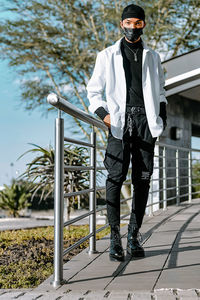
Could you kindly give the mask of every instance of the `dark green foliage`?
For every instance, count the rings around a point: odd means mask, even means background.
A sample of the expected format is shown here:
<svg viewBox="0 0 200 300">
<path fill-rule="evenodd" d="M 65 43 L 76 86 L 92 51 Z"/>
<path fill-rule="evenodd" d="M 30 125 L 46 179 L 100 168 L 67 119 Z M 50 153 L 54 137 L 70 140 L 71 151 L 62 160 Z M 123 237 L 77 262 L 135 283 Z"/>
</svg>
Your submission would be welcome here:
<svg viewBox="0 0 200 300">
<path fill-rule="evenodd" d="M 9 215 L 13 216 L 14 217 L 18 217 L 19 215 L 20 210 L 21 210 L 29 206 L 28 199 L 29 199 L 31 194 L 30 193 L 28 189 L 28 186 L 22 183 L 15 181 L 10 185 L 12 186 L 4 185 L 4 190 L 0 191 L 0 208 L 8 211 Z"/>
<path fill-rule="evenodd" d="M 200 163 L 198 162 L 197 162 L 193 164 L 192 169 L 192 176 L 193 174 L 192 180 L 192 184 L 194 184 L 193 189 L 192 187 L 192 192 L 196 192 L 196 194 L 192 197 L 195 198 L 200 198 Z"/>
<path fill-rule="evenodd" d="M 40 190 L 40 199 L 45 200 L 51 195 L 53 195 L 54 185 L 54 150 L 50 147 L 46 149 L 37 145 L 32 144 L 35 148 L 32 149 L 23 154 L 21 157 L 27 153 L 32 152 L 36 153 L 36 156 L 33 161 L 27 164 L 27 168 L 25 172 L 19 177 L 22 178 L 30 183 L 30 190 L 32 193 L 32 200 Z M 89 172 L 82 170 L 80 171 L 65 171 L 64 182 L 64 192 L 74 192 L 82 190 L 88 188 L 89 176 Z M 70 145 L 65 145 L 64 150 L 64 165 L 81 166 L 87 166 L 89 157 L 86 150 L 82 147 L 77 147 Z M 84 195 L 82 198 L 81 203 L 83 207 L 88 204 L 88 196 Z M 76 204 L 77 200 L 77 197 L 71 197 L 70 200 L 72 206 Z"/>
<path fill-rule="evenodd" d="M 21 288 L 29 288 L 38 286 L 40 284 L 53 273 L 53 258 L 54 234 L 53 227 L 48 227 L 44 228 L 39 228 L 23 230 L 5 231 L 0 233 L 0 289 Z M 73 244 L 80 239 L 89 233 L 89 226 L 86 225 L 82 226 L 70 226 L 70 230 L 64 229 L 64 247 L 66 248 Z M 67 254 L 64 258 L 64 264 L 88 246 L 88 240 Z M 97 240 L 109 233 L 109 229 L 107 228 L 97 234 Z"/>
</svg>

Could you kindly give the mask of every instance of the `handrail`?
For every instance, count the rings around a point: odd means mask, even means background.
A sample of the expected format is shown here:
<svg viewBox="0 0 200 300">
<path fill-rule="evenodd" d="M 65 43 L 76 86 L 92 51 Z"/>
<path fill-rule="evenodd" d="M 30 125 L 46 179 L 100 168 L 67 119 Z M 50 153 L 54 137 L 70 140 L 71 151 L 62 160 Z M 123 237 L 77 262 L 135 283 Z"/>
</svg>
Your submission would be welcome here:
<svg viewBox="0 0 200 300">
<path fill-rule="evenodd" d="M 63 98 L 54 93 L 52 93 L 48 95 L 47 99 L 48 103 L 68 114 L 85 122 L 102 129 L 104 130 L 108 130 L 107 126 L 104 125 L 103 122 L 83 111 L 78 108 Z"/>
<path fill-rule="evenodd" d="M 78 108 L 63 98 L 54 93 L 50 93 L 47 98 L 48 103 L 57 108 L 59 113 L 56 122 L 55 165 L 55 199 L 54 222 L 54 275 L 53 286 L 56 287 L 62 283 L 63 269 L 63 256 L 70 251 L 85 241 L 89 239 L 90 243 L 89 249 L 89 253 L 96 253 L 96 233 L 110 226 L 107 224 L 96 230 L 96 213 L 106 209 L 106 205 L 96 208 L 96 191 L 105 190 L 105 186 L 96 186 L 96 172 L 99 170 L 105 170 L 105 167 L 97 166 L 96 159 L 96 150 L 99 149 L 105 150 L 105 147 L 97 146 L 96 141 L 96 135 L 94 127 L 104 130 L 108 129 L 103 122 Z M 158 151 L 154 156 L 159 163 L 153 168 L 159 176 L 155 178 L 152 176 L 151 181 L 150 200 L 146 207 L 149 208 L 149 216 L 153 211 L 154 205 L 162 205 L 162 209 L 166 209 L 168 202 L 175 201 L 178 206 L 181 198 L 188 196 L 190 203 L 193 196 L 199 192 L 192 191 L 192 187 L 200 184 L 192 184 L 192 161 L 198 161 L 198 158 L 192 158 L 191 153 L 195 152 L 200 153 L 199 149 L 181 147 L 167 144 L 156 141 Z M 89 142 L 73 139 L 68 137 L 64 137 L 64 121 L 61 117 L 61 111 L 62 111 L 92 126 L 91 138 Z M 69 221 L 63 222 L 63 212 L 64 198 L 69 197 L 86 194 L 87 193 L 91 196 L 89 201 L 90 207 L 90 211 Z M 64 165 L 64 141 L 90 148 L 90 165 L 82 166 Z M 83 219 L 89 216 L 90 233 L 63 251 L 63 228 Z M 90 172 L 90 181 L 89 188 L 79 191 L 72 191 L 68 193 L 64 192 L 64 170 L 75 171 L 85 170 Z M 120 200 L 121 204 L 131 200 L 133 196 Z M 175 155 L 171 154 L 168 158 L 167 153 L 167 149 L 174 150 Z M 188 156 L 180 157 L 180 151 L 183 151 Z M 174 180 L 174 184 L 168 186 L 168 180 Z M 124 182 L 124 185 L 131 185 L 131 180 Z M 122 215 L 121 219 L 127 217 L 130 213 Z M 169 159 L 174 163 L 171 165 L 167 165 Z M 159 194 L 158 199 L 153 198 L 155 194 Z M 167 194 L 174 191 L 175 195 Z M 162 182 L 162 188 L 159 186 Z M 183 192 L 179 191 L 184 188 Z M 160 200 L 161 191 L 162 195 Z"/>
<path fill-rule="evenodd" d="M 196 152 L 200 152 L 200 151 L 199 149 L 191 148 L 176 146 L 167 144 L 160 142 L 159 141 L 159 146 L 163 147 L 167 147 L 170 149 L 178 150 L 176 149 L 183 151 L 189 151 Z"/>
</svg>

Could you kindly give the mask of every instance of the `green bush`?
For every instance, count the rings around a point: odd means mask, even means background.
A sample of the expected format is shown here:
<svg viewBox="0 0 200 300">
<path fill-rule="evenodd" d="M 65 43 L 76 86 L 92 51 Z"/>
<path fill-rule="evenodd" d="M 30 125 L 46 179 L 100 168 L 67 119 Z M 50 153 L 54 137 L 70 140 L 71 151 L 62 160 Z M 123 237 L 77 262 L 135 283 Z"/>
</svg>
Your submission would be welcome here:
<svg viewBox="0 0 200 300">
<path fill-rule="evenodd" d="M 4 190 L 0 191 L 0 208 L 8 211 L 8 214 L 14 217 L 20 216 L 19 215 L 19 211 L 29 206 L 28 200 L 30 196 L 30 194 L 26 185 L 20 183 L 20 182 L 15 181 L 10 185 L 12 186 L 4 185 Z"/>
<path fill-rule="evenodd" d="M 192 169 L 193 172 L 192 176 L 193 174 L 192 180 L 192 184 L 194 184 L 193 189 L 192 187 L 193 192 L 197 193 L 192 197 L 195 198 L 199 198 L 200 196 L 200 164 L 199 162 L 195 162 L 197 163 L 194 163 Z"/>
<path fill-rule="evenodd" d="M 13 288 L 30 288 L 38 286 L 40 284 L 53 273 L 53 258 L 54 246 L 53 242 L 54 238 L 54 232 L 53 227 L 47 227 L 45 228 L 40 228 L 8 231 L 0 232 L 0 288 L 8 289 Z M 81 238 L 85 236 L 89 233 L 89 228 L 87 224 L 83 226 L 70 226 L 69 230 L 64 229 L 64 248 L 66 248 L 73 244 Z M 88 247 L 88 241 L 82 244 L 77 248 L 73 250 L 64 257 L 64 263 L 70 260 L 74 255 L 76 255 L 81 252 L 84 248 Z M 109 229 L 108 228 L 97 234 L 97 239 L 98 239 L 109 233 Z"/>
</svg>

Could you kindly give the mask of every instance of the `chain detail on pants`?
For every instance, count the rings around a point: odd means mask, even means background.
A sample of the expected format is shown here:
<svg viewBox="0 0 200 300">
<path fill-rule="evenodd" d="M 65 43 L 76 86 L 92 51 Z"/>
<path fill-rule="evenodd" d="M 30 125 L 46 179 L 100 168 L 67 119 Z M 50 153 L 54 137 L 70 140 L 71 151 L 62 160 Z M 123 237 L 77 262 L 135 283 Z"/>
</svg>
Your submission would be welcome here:
<svg viewBox="0 0 200 300">
<path fill-rule="evenodd" d="M 143 107 L 131 107 L 127 106 L 126 109 L 126 122 L 123 136 L 125 136 L 127 134 L 127 130 L 129 132 L 129 136 L 132 137 L 133 133 L 134 123 L 134 118 L 138 113 L 141 114 L 145 115 L 145 108 Z M 124 139 L 122 139 L 122 147 L 124 147 Z"/>
</svg>

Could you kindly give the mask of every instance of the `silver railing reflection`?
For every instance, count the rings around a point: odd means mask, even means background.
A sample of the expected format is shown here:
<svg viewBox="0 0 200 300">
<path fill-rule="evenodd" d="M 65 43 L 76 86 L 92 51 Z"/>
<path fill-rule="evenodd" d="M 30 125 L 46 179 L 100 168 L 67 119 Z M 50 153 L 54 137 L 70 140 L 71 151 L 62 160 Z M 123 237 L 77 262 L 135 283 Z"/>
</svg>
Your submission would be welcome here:
<svg viewBox="0 0 200 300">
<path fill-rule="evenodd" d="M 74 106 L 63 98 L 59 97 L 54 93 L 48 95 L 47 99 L 48 103 L 52 105 L 58 109 L 58 116 L 55 123 L 55 166 L 54 211 L 54 278 L 52 283 L 55 288 L 63 282 L 63 257 L 72 250 L 77 247 L 82 243 L 89 239 L 89 253 L 96 253 L 96 233 L 108 227 L 108 223 L 96 230 L 96 213 L 107 207 L 96 208 L 96 193 L 101 190 L 105 190 L 105 186 L 99 187 L 96 186 L 96 174 L 98 170 L 104 170 L 104 167 L 97 167 L 96 160 L 96 153 L 97 149 L 105 151 L 105 147 L 97 147 L 96 138 L 95 127 L 102 130 L 108 130 L 103 122 Z M 157 151 L 154 157 L 157 163 L 154 166 L 154 170 L 158 177 L 152 175 L 151 182 L 151 186 L 147 208 L 149 215 L 152 215 L 154 210 L 162 208 L 167 210 L 167 205 L 170 201 L 179 205 L 181 199 L 186 199 L 191 203 L 193 195 L 199 192 L 192 192 L 192 187 L 196 185 L 200 185 L 199 183 L 195 184 L 192 183 L 192 161 L 200 161 L 200 150 L 188 148 L 178 147 L 156 142 Z M 92 129 L 90 136 L 90 142 L 86 142 L 64 136 L 64 120 L 61 116 L 61 111 L 91 125 Z M 64 141 L 90 148 L 90 166 L 68 166 L 64 165 Z M 89 193 L 89 211 L 84 214 L 66 222 L 63 221 L 64 198 L 85 194 Z M 75 170 L 86 170 L 90 172 L 89 188 L 76 192 L 64 193 L 64 170 L 72 171 Z M 78 241 L 66 249 L 63 249 L 63 231 L 64 227 L 71 225 L 87 217 L 89 217 L 89 234 Z M 132 197 L 121 200 L 121 204 L 132 199 Z M 125 218 L 131 213 L 128 213 L 121 216 L 121 220 Z M 197 154 L 195 158 L 192 158 L 193 151 Z M 129 180 L 123 184 L 132 184 Z"/>
</svg>

